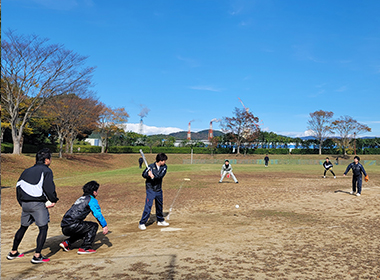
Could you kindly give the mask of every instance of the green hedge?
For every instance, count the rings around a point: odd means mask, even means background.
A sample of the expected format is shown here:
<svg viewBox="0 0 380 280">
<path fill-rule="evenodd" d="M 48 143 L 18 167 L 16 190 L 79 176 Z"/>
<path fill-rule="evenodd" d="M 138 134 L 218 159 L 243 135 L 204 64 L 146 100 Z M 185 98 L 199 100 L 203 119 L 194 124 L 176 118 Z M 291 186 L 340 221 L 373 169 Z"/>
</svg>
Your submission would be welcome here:
<svg viewBox="0 0 380 280">
<path fill-rule="evenodd" d="M 250 150 L 255 154 L 289 154 L 289 149 L 285 148 L 280 148 L 276 149 L 272 148 L 268 149 L 258 148 L 259 149 Z M 249 149 L 248 151 L 250 151 Z"/>
<path fill-rule="evenodd" d="M 101 147 L 99 146 L 81 145 L 73 145 L 73 153 L 101 153 Z M 65 145 L 62 152 L 64 153 L 66 152 Z M 58 148 L 58 152 L 59 150 L 59 146 L 57 146 Z"/>
<path fill-rule="evenodd" d="M 58 152 L 58 147 L 55 145 L 37 145 L 39 146 L 28 144 L 24 144 L 22 150 L 23 153 L 37 153 L 40 149 L 44 148 L 48 148 L 53 152 Z M 1 143 L 1 152 L 4 153 L 13 153 L 13 143 Z"/>
<path fill-rule="evenodd" d="M 363 150 L 363 154 L 380 154 L 380 148 L 366 148 Z"/>
<path fill-rule="evenodd" d="M 1 143 L 1 153 L 12 153 L 13 151 L 13 144 L 9 143 Z"/>
</svg>

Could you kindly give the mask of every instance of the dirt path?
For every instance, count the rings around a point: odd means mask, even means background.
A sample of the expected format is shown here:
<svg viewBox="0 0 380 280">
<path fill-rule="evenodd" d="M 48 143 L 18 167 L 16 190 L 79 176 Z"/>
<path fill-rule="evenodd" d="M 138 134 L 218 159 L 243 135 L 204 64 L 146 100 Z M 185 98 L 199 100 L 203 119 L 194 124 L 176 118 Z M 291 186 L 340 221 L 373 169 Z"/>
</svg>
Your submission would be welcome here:
<svg viewBox="0 0 380 280">
<path fill-rule="evenodd" d="M 111 232 L 107 237 L 99 233 L 94 247 L 98 250 L 94 255 L 78 256 L 75 250 L 64 252 L 57 246 L 63 239 L 59 226 L 60 218 L 76 194 L 68 195 L 62 205 L 53 210 L 48 239 L 43 253 L 51 257 L 51 263 L 40 265 L 30 264 L 38 228 L 31 226 L 19 249 L 27 254 L 22 260 L 6 261 L 6 255 L 11 245 L 13 235 L 18 226 L 19 208 L 10 203 L 15 189 L 2 189 L 2 279 L 111 279 L 380 279 L 380 186 L 375 183 L 380 181 L 380 174 L 373 176 L 371 181 L 364 185 L 362 197 L 349 196 L 350 178 L 324 179 L 314 176 L 296 176 L 290 173 L 252 174 L 239 174 L 239 185 L 229 181 L 220 185 L 208 176 L 197 176 L 181 190 L 171 215 L 170 228 L 160 228 L 154 223 L 143 232 L 137 229 L 137 224 L 142 212 L 144 192 L 131 190 L 123 186 L 129 197 L 128 204 L 107 204 L 104 210 Z M 113 190 L 122 186 L 107 186 L 100 199 L 101 204 L 113 199 Z M 165 189 L 166 210 L 177 193 L 177 189 Z"/>
</svg>

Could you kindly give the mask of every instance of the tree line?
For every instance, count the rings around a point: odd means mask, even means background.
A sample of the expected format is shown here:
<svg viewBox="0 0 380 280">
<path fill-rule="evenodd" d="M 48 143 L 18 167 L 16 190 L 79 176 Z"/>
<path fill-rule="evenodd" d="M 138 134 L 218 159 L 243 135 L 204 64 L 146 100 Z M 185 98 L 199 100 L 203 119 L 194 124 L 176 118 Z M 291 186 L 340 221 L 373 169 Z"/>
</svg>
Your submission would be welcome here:
<svg viewBox="0 0 380 280">
<path fill-rule="evenodd" d="M 62 44 L 50 44 L 48 39 L 33 35 L 18 35 L 13 31 L 7 31 L 1 45 L 2 56 L 1 63 L 1 138 L 2 142 L 6 132 L 10 133 L 14 154 L 21 154 L 26 137 L 32 144 L 41 143 L 54 143 L 59 142 L 60 146 L 59 153 L 62 157 L 63 142 L 67 143 L 67 151 L 72 148 L 75 139 L 85 137 L 94 130 L 97 130 L 104 141 L 105 145 L 111 132 L 119 129 L 118 124 L 127 121 L 129 116 L 123 108 L 111 108 L 98 101 L 91 90 L 92 84 L 92 77 L 95 67 L 86 66 L 87 57 L 83 56 L 65 48 Z"/>
<path fill-rule="evenodd" d="M 347 150 L 351 148 L 356 151 L 356 144 L 358 135 L 367 132 L 371 132 L 371 128 L 369 126 L 360 123 L 356 120 L 349 116 L 342 116 L 336 119 L 333 119 L 334 113 L 330 111 L 319 110 L 309 114 L 308 128 L 311 132 L 311 135 L 315 137 L 319 142 L 319 155 L 322 151 L 323 144 L 328 138 L 333 139 L 342 150 L 345 156 L 347 154 Z"/>
</svg>

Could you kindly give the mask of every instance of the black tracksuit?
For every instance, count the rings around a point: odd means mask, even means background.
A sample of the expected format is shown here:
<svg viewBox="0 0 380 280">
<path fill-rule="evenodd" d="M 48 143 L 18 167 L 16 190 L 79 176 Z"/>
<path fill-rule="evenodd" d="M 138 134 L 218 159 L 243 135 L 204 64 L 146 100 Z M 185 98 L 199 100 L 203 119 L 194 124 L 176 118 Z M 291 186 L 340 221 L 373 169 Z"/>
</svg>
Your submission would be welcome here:
<svg viewBox="0 0 380 280">
<path fill-rule="evenodd" d="M 162 182 L 163 178 L 166 174 L 167 170 L 167 165 L 165 164 L 157 168 L 156 162 L 149 165 L 149 168 L 146 168 L 142 174 L 142 175 L 146 180 L 146 198 L 144 210 L 141 219 L 139 223 L 144 224 L 148 221 L 153 203 L 153 200 L 155 200 L 156 212 L 157 221 L 161 222 L 164 221 L 163 212 L 163 203 Z M 148 174 L 148 172 L 150 168 L 154 176 L 154 179 L 151 179 Z"/>
<path fill-rule="evenodd" d="M 357 193 L 361 194 L 362 188 L 362 174 L 363 172 L 364 176 L 367 176 L 367 174 L 362 164 L 359 163 L 355 164 L 355 162 L 353 162 L 349 164 L 345 172 L 344 171 L 345 176 L 349 171 L 351 168 L 353 173 L 352 186 L 352 191 L 355 192 L 357 188 Z"/>
<path fill-rule="evenodd" d="M 324 176 L 325 176 L 327 171 L 330 171 L 333 175 L 335 178 L 335 174 L 332 169 L 333 167 L 333 165 L 330 160 L 329 162 L 325 161 L 323 164 L 324 169 L 325 167 Z"/>
<path fill-rule="evenodd" d="M 90 249 L 95 239 L 98 228 L 98 224 L 93 222 L 88 221 L 84 221 L 88 214 L 92 212 L 92 213 L 102 227 L 108 226 L 102 214 L 100 207 L 96 198 L 91 195 L 84 195 L 76 200 L 76 201 L 66 213 L 62 219 L 61 225 L 63 234 L 70 237 L 67 241 L 69 245 L 73 243 L 78 240 L 83 238 L 83 242 L 81 246 L 84 250 Z"/>
</svg>

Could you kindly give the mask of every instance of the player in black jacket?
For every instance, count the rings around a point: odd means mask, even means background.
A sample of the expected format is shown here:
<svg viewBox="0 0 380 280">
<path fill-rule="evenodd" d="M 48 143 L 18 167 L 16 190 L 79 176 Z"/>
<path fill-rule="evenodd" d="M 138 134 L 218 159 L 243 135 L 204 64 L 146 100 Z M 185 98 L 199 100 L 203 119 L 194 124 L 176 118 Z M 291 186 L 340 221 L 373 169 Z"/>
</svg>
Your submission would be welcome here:
<svg viewBox="0 0 380 280">
<path fill-rule="evenodd" d="M 333 174 L 334 178 L 336 178 L 336 176 L 332 169 L 333 169 L 333 165 L 332 162 L 330 162 L 328 157 L 326 157 L 326 159 L 324 163 L 323 164 L 324 169 L 325 167 L 324 174 L 323 178 L 326 178 L 326 172 L 329 171 Z"/>
<path fill-rule="evenodd" d="M 349 164 L 345 172 L 344 173 L 344 177 L 348 173 L 351 168 L 353 173 L 352 186 L 352 190 L 350 193 L 350 194 L 354 194 L 356 192 L 356 188 L 357 190 L 356 196 L 360 196 L 361 195 L 362 187 L 362 172 L 366 177 L 367 175 L 367 174 L 362 164 L 359 163 L 360 159 L 358 156 L 355 156 L 354 158 L 354 162 Z"/>
<path fill-rule="evenodd" d="M 269 162 L 269 158 L 267 153 L 264 159 L 265 165 L 265 167 L 268 167 Z"/>
<path fill-rule="evenodd" d="M 89 215 L 90 211 L 102 227 L 104 235 L 108 233 L 108 228 L 107 223 L 102 214 L 101 209 L 96 198 L 98 194 L 99 184 L 95 181 L 90 181 L 83 186 L 83 195 L 75 201 L 75 202 L 65 214 L 62 220 L 61 225 L 63 234 L 70 237 L 68 239 L 60 243 L 59 246 L 65 251 L 70 251 L 70 245 L 80 239 L 83 239 L 83 243 L 78 250 L 77 254 L 85 254 L 96 253 L 96 251 L 91 248 L 96 236 L 98 228 L 98 223 L 83 220 Z"/>
<path fill-rule="evenodd" d="M 11 252 L 8 254 L 7 259 L 10 260 L 24 256 L 18 252 L 18 247 L 30 225 L 35 222 L 39 229 L 39 233 L 37 239 L 37 245 L 34 256 L 31 261 L 32 263 L 37 264 L 50 261 L 50 259 L 42 256 L 41 251 L 46 240 L 48 228 L 49 216 L 49 212 L 47 208 L 53 207 L 58 200 L 53 179 L 53 174 L 49 166 L 51 163 L 51 153 L 49 149 L 45 148 L 36 153 L 36 164 L 32 167 L 24 170 L 19 179 L 16 187 L 17 199 L 22 209 L 21 222 L 21 226 L 15 235 Z M 48 206 L 44 204 L 48 201 L 52 203 Z"/>
<path fill-rule="evenodd" d="M 170 226 L 164 219 L 163 214 L 163 204 L 162 181 L 164 176 L 166 175 L 167 169 L 166 163 L 167 157 L 164 153 L 159 153 L 156 157 L 156 162 L 149 165 L 144 171 L 142 175 L 146 180 L 146 197 L 144 210 L 138 227 L 141 231 L 146 229 L 145 223 L 148 221 L 153 203 L 153 200 L 155 200 L 156 215 L 157 219 L 157 224 L 160 226 Z"/>
</svg>

